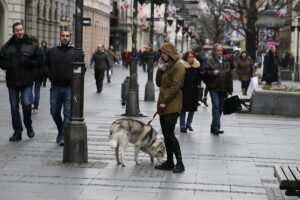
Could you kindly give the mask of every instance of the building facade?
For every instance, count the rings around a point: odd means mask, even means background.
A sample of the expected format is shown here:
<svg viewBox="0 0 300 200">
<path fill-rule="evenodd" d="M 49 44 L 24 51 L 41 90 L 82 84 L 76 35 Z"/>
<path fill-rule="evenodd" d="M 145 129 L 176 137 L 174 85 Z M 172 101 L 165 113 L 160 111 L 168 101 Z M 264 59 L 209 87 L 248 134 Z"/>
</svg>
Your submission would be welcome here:
<svg viewBox="0 0 300 200">
<path fill-rule="evenodd" d="M 110 22 L 110 11 L 111 9 L 109 0 L 85 0 L 84 3 L 84 18 L 91 23 L 84 26 L 83 27 L 83 49 L 87 60 L 87 62 L 92 55 L 92 54 L 96 49 L 98 44 L 103 44 L 107 49 L 109 46 Z"/>
<path fill-rule="evenodd" d="M 62 28 L 66 28 L 72 30 L 74 22 L 73 18 L 75 10 L 75 0 L 16 0 L 12 1 L 6 0 L 0 0 L 0 31 L 0 41 L 0 45 L 2 45 L 9 39 L 12 34 L 12 24 L 16 22 L 21 22 L 25 28 L 25 32 L 29 35 L 36 36 L 40 40 L 46 40 L 49 46 L 53 46 L 59 42 L 59 33 Z"/>
</svg>

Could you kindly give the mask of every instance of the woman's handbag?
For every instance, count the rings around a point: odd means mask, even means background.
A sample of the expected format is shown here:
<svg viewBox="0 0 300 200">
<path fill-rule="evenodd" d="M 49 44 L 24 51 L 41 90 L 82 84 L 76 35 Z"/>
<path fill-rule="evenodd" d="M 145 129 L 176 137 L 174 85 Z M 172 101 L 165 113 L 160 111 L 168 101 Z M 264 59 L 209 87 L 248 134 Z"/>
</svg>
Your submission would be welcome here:
<svg viewBox="0 0 300 200">
<path fill-rule="evenodd" d="M 224 101 L 223 108 L 223 114 L 225 115 L 232 114 L 232 113 L 241 111 L 242 109 L 241 103 L 239 97 L 236 95 L 225 99 Z"/>
</svg>

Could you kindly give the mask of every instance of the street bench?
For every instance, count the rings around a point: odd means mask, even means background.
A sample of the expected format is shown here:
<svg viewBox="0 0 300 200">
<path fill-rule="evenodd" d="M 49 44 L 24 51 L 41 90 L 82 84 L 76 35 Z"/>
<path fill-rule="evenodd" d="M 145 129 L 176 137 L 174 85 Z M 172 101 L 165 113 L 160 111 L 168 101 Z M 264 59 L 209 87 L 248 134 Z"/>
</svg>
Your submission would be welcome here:
<svg viewBox="0 0 300 200">
<path fill-rule="evenodd" d="M 300 196 L 300 166 L 280 165 L 276 165 L 274 168 L 274 176 L 277 177 L 277 178 L 279 182 L 279 188 L 282 190 L 286 190 L 285 194 L 287 195 L 285 196 Z"/>
<path fill-rule="evenodd" d="M 247 109 L 250 110 L 251 106 L 251 97 L 243 95 L 238 95 L 239 99 L 240 99 L 240 103 Z"/>
</svg>

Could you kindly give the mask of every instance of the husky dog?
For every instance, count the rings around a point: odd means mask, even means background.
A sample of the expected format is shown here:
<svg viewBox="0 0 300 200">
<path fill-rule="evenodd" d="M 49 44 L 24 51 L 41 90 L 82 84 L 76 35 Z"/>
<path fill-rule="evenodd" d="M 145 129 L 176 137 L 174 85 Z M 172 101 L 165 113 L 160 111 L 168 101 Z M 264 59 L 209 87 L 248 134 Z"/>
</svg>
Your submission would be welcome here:
<svg viewBox="0 0 300 200">
<path fill-rule="evenodd" d="M 138 165 L 138 154 L 140 150 L 150 155 L 151 163 L 154 164 L 154 156 L 160 164 L 163 160 L 165 149 L 165 145 L 163 140 L 153 128 L 152 126 L 136 120 L 130 119 L 120 119 L 112 123 L 110 128 L 109 143 L 111 148 L 115 149 L 115 154 L 118 165 L 122 164 L 122 166 L 125 166 L 124 161 L 124 154 L 129 142 L 134 144 L 134 151 L 135 161 Z M 120 147 L 120 152 L 118 151 Z"/>
</svg>

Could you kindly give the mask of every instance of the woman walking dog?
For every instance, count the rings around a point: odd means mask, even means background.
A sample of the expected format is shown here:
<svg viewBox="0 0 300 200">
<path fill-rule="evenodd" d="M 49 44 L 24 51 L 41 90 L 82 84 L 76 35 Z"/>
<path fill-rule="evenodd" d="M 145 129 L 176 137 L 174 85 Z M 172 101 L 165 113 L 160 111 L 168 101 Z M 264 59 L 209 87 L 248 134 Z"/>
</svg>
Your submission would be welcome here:
<svg viewBox="0 0 300 200">
<path fill-rule="evenodd" d="M 174 173 L 182 173 L 185 169 L 182 160 L 181 152 L 179 144 L 174 132 L 178 116 L 181 111 L 182 101 L 182 96 L 181 89 L 183 85 L 184 78 L 185 72 L 185 68 L 179 60 L 179 56 L 174 45 L 170 43 L 165 43 L 159 49 L 161 56 L 158 63 L 158 69 L 156 75 L 156 83 L 160 90 L 157 105 L 158 114 L 160 115 L 160 122 L 166 148 L 167 154 L 167 161 L 166 161 L 159 165 L 155 166 L 155 169 L 164 170 L 173 170 Z M 174 153 L 177 161 L 177 165 L 174 165 L 173 155 Z"/>
</svg>

